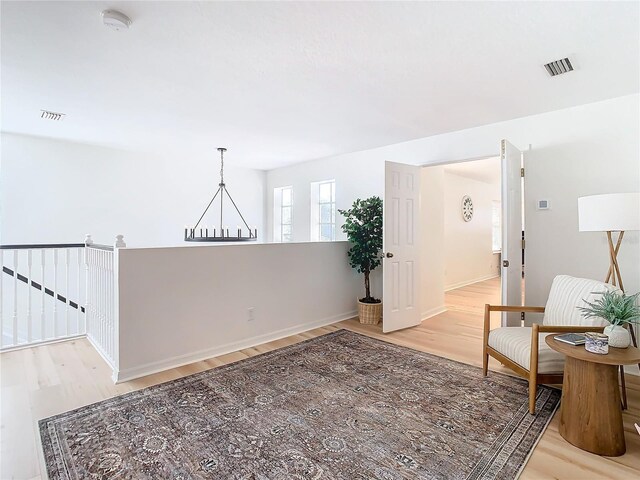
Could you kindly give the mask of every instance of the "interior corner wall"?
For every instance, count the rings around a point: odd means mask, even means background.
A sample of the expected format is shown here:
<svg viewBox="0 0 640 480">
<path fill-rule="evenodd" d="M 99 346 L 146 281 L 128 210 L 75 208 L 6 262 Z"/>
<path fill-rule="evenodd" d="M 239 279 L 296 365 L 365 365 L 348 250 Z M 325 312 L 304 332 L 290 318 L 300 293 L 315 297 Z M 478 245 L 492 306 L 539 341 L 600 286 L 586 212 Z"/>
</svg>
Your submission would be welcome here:
<svg viewBox="0 0 640 480">
<path fill-rule="evenodd" d="M 305 162 L 275 169 L 266 172 L 266 241 L 273 242 L 274 220 L 274 187 L 293 186 L 293 211 L 292 222 L 293 242 L 310 242 L 311 218 L 311 182 L 335 179 L 336 185 L 336 209 L 348 209 L 356 199 L 374 196 L 384 197 L 384 159 L 371 157 L 368 151 L 364 151 Z M 382 265 L 371 273 L 371 294 L 377 298 L 382 298 L 383 270 Z M 346 235 L 342 232 L 343 216 L 336 213 L 336 241 L 346 240 Z M 364 296 L 364 286 L 362 286 L 362 296 Z"/>
<path fill-rule="evenodd" d="M 89 232 L 97 243 L 112 244 L 117 234 L 123 234 L 128 247 L 184 245 L 184 225 L 194 225 L 219 186 L 219 162 L 215 155 L 198 158 L 177 158 L 166 155 L 126 151 L 40 137 L 4 133 L 0 135 L 1 148 L 0 193 L 0 239 L 3 244 L 82 243 Z M 225 167 L 225 179 L 238 206 L 250 225 L 258 228 L 260 238 L 264 238 L 264 209 L 266 175 L 264 171 L 233 167 L 230 161 Z M 224 216 L 231 230 L 241 222 L 230 203 L 226 202 Z M 210 226 L 219 219 L 219 211 L 210 212 L 204 220 Z"/>
<path fill-rule="evenodd" d="M 420 263 L 421 267 L 421 318 L 424 319 L 445 311 L 444 283 L 445 247 L 444 227 L 445 221 L 444 182 L 444 166 L 434 166 L 421 169 L 420 221 L 421 255 Z"/>
<path fill-rule="evenodd" d="M 444 286 L 445 290 L 457 288 L 494 277 L 499 275 L 498 264 L 496 260 L 497 255 L 492 252 L 492 202 L 501 200 L 501 186 L 499 182 L 493 183 L 484 182 L 451 173 L 445 170 L 444 177 L 444 236 L 446 240 L 444 246 L 445 259 L 444 264 Z M 466 194 L 473 200 L 473 218 L 467 222 L 462 218 L 461 207 L 462 199 Z"/>
<path fill-rule="evenodd" d="M 273 241 L 273 221 L 274 187 L 293 186 L 293 242 L 302 242 L 310 240 L 311 203 L 311 183 L 321 181 L 334 179 L 336 183 L 336 209 L 345 209 L 350 208 L 354 200 L 374 196 L 384 197 L 384 160 L 371 158 L 368 151 L 355 153 L 320 159 L 283 167 L 267 171 L 266 176 L 267 204 L 266 220 L 268 241 Z M 343 222 L 343 217 L 337 213 L 336 220 L 336 241 L 345 240 L 346 237 L 340 228 Z"/>
<path fill-rule="evenodd" d="M 577 198 L 584 195 L 640 191 L 640 95 L 636 94 L 425 138 L 327 159 L 313 165 L 314 177 L 322 174 L 324 165 L 328 166 L 327 174 L 343 169 L 349 173 L 350 182 L 357 186 L 359 169 L 369 173 L 365 183 L 375 187 L 376 195 L 384 192 L 384 161 L 392 161 L 416 165 L 437 164 L 468 158 L 495 156 L 499 154 L 499 141 L 505 138 L 525 152 L 531 143 L 532 150 L 525 153 L 526 279 L 526 303 L 545 305 L 553 276 L 567 274 L 599 279 L 605 276 L 608 266 L 608 254 L 604 234 L 579 232 L 577 221 Z M 625 236 L 619 258 L 626 289 L 632 293 L 640 290 L 640 232 L 628 232 Z M 537 211 L 534 204 L 537 199 L 548 199 L 551 203 L 551 210 Z M 288 180 L 268 172 L 268 189 Z M 306 163 L 297 167 L 304 171 Z"/>
</svg>

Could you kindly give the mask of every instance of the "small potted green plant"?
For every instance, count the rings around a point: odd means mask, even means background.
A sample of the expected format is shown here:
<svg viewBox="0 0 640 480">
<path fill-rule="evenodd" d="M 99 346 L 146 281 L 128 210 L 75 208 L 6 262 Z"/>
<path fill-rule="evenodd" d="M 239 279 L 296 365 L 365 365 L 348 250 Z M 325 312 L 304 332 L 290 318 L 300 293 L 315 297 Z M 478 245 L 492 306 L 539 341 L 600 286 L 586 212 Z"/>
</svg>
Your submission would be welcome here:
<svg viewBox="0 0 640 480">
<path fill-rule="evenodd" d="M 621 348 L 627 348 L 630 344 L 631 340 L 629 332 L 625 326 L 639 323 L 640 315 L 640 306 L 636 303 L 640 292 L 634 295 L 628 296 L 618 291 L 609 291 L 605 292 L 596 292 L 602 296 L 596 300 L 592 302 L 584 300 L 587 305 L 586 307 L 578 307 L 585 318 L 602 318 L 611 324 L 604 328 L 604 334 L 609 337 L 608 343 L 610 347 Z"/>
<path fill-rule="evenodd" d="M 381 252 L 383 244 L 383 210 L 382 201 L 379 197 L 375 196 L 364 200 L 358 199 L 354 202 L 351 209 L 345 210 L 337 210 L 346 218 L 342 228 L 351 244 L 348 254 L 350 265 L 360 273 L 364 274 L 365 297 L 360 299 L 358 303 L 359 318 L 361 323 L 368 324 L 379 324 L 382 312 L 382 300 L 372 297 L 370 287 L 370 273 L 381 264 L 382 259 Z"/>
</svg>

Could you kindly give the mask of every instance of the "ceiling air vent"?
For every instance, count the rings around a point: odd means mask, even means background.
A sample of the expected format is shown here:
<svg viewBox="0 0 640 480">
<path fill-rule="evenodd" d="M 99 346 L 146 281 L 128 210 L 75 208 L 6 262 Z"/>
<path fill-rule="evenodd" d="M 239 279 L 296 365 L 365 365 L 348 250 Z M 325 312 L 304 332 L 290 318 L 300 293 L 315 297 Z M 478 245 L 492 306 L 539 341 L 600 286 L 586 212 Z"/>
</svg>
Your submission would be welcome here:
<svg viewBox="0 0 640 480">
<path fill-rule="evenodd" d="M 45 110 L 41 110 L 41 118 L 49 120 L 60 121 L 64 119 L 65 115 L 64 113 L 58 113 L 50 111 Z"/>
<path fill-rule="evenodd" d="M 551 77 L 555 76 L 569 72 L 574 70 L 569 58 L 564 58 L 564 59 L 553 61 L 544 65 L 545 68 Z"/>
</svg>

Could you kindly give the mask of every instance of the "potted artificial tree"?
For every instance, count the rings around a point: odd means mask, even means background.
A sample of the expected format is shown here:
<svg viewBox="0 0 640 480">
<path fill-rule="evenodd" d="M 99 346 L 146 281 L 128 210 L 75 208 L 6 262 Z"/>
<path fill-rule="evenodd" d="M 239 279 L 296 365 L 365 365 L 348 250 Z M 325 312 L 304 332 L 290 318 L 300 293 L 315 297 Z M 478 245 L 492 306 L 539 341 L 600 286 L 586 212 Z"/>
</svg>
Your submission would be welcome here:
<svg viewBox="0 0 640 480">
<path fill-rule="evenodd" d="M 632 329 L 634 323 L 639 323 L 640 315 L 640 308 L 637 304 L 637 300 L 640 292 L 632 296 L 628 296 L 618 291 L 608 291 L 602 293 L 600 298 L 592 302 L 584 300 L 587 305 L 586 307 L 577 307 L 582 311 L 582 315 L 586 318 L 590 318 L 595 317 L 604 319 L 611 324 L 604 328 L 604 334 L 608 336 L 608 345 L 617 348 L 627 348 L 630 344 L 631 340 L 629 332 L 626 327 L 627 323 Z"/>
<path fill-rule="evenodd" d="M 382 201 L 379 197 L 375 196 L 364 200 L 358 199 L 354 202 L 351 209 L 345 210 L 337 210 L 346 218 L 342 228 L 351 244 L 348 254 L 350 265 L 360 273 L 364 274 L 365 297 L 358 300 L 358 309 L 360 322 L 364 324 L 379 324 L 382 312 L 382 301 L 371 296 L 370 285 L 370 273 L 381 264 L 382 259 L 381 252 L 383 244 L 383 212 Z"/>
</svg>

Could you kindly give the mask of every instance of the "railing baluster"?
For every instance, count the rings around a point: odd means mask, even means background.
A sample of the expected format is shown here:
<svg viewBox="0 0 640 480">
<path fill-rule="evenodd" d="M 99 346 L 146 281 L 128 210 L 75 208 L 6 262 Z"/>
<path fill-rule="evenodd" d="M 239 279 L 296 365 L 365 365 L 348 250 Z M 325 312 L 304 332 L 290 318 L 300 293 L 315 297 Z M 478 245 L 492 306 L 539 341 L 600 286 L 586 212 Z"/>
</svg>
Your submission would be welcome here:
<svg viewBox="0 0 640 480">
<path fill-rule="evenodd" d="M 13 328 L 12 332 L 13 336 L 13 345 L 18 345 L 18 274 L 17 276 L 19 262 L 18 259 L 18 250 L 14 250 L 13 254 L 14 286 L 14 298 L 13 323 Z"/>
<path fill-rule="evenodd" d="M 102 271 L 101 275 L 102 281 L 102 290 L 101 295 L 102 301 L 103 323 L 103 346 L 106 352 L 107 338 L 107 302 L 106 293 L 107 289 L 106 272 L 106 266 L 107 252 L 103 251 L 102 254 Z"/>
<path fill-rule="evenodd" d="M 27 341 L 28 343 L 32 342 L 32 289 L 31 285 L 32 279 L 32 251 L 30 248 L 27 252 L 27 263 L 28 267 L 27 274 L 28 272 L 27 281 L 28 281 L 27 286 L 28 295 L 27 306 Z"/>
<path fill-rule="evenodd" d="M 109 306 L 109 354 L 112 359 L 114 359 L 114 346 L 115 340 L 114 336 L 115 332 L 114 315 L 114 275 L 113 273 L 115 256 L 114 252 L 109 252 L 109 268 L 108 272 L 109 288 L 108 302 Z"/>
<path fill-rule="evenodd" d="M 101 329 L 101 340 L 103 349 L 105 348 L 106 342 L 106 319 L 105 308 L 106 304 L 105 293 L 106 288 L 105 273 L 105 262 L 106 252 L 101 251 L 100 266 L 100 281 L 101 285 L 100 289 L 100 293 Z"/>
<path fill-rule="evenodd" d="M 58 317 L 57 313 L 58 309 L 58 304 L 57 300 L 58 292 L 58 250 L 54 248 L 53 253 L 54 281 L 54 287 L 53 294 L 54 292 L 53 313 L 53 332 L 54 338 L 58 338 Z"/>
<path fill-rule="evenodd" d="M 92 266 L 91 264 L 93 256 L 93 250 L 88 247 L 85 253 L 86 269 L 87 280 L 86 301 L 86 309 L 85 307 L 86 320 L 85 318 L 87 331 L 88 333 L 89 331 L 92 337 L 95 335 L 93 328 L 92 321 L 93 316 L 92 303 L 93 299 L 92 295 L 93 283 Z"/>
<path fill-rule="evenodd" d="M 4 270 L 0 273 L 0 348 L 4 347 L 4 287 L 3 283 L 4 275 Z M 4 269 L 4 250 L 0 250 L 0 268 Z"/>
<path fill-rule="evenodd" d="M 104 346 L 104 335 L 103 331 L 104 327 L 103 316 L 103 300 L 102 289 L 103 285 L 102 272 L 102 262 L 103 252 L 99 250 L 98 254 L 97 265 L 97 276 L 98 282 L 97 297 L 97 301 L 99 321 L 99 341 L 101 346 Z"/>
<path fill-rule="evenodd" d="M 45 275 L 46 271 L 45 267 L 46 263 L 46 249 L 41 249 L 41 287 L 41 308 L 40 331 L 40 337 L 43 342 L 46 338 L 45 319 Z"/>
<path fill-rule="evenodd" d="M 83 248 L 76 248 L 77 258 L 77 269 L 76 273 L 77 293 L 77 297 L 76 304 L 77 302 L 76 317 L 76 333 L 83 333 L 83 329 L 81 325 L 81 306 L 84 304 L 81 300 L 81 281 L 82 259 Z"/>
<path fill-rule="evenodd" d="M 69 304 L 69 302 L 71 297 L 69 287 L 69 278 L 70 256 L 70 250 L 65 248 L 65 295 L 66 299 L 65 310 L 65 335 L 69 336 L 70 332 Z"/>
</svg>

